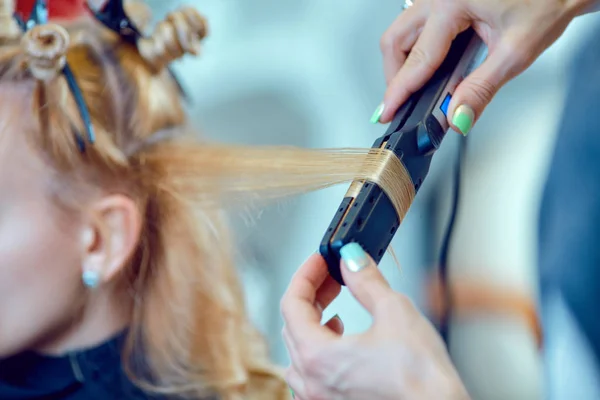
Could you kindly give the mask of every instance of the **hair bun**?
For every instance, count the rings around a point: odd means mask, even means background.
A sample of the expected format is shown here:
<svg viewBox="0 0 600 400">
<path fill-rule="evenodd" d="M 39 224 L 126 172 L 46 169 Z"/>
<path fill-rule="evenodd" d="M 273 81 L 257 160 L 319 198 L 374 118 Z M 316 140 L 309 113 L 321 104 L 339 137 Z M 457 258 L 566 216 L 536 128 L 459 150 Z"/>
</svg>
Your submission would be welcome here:
<svg viewBox="0 0 600 400">
<path fill-rule="evenodd" d="M 186 54 L 191 54 L 195 55 L 199 54 L 201 41 L 205 38 L 208 32 L 208 27 L 205 18 L 195 9 L 191 7 L 187 7 L 171 13 L 164 20 L 159 23 L 151 37 L 142 39 L 138 43 L 138 49 L 143 58 L 154 68 L 159 71 L 163 69 L 175 60 L 180 58 Z"/>
<path fill-rule="evenodd" d="M 37 25 L 26 32 L 22 39 L 25 54 L 30 71 L 35 78 L 42 81 L 49 81 L 61 74 L 66 62 L 66 54 L 68 50 L 70 41 L 68 32 L 61 26 L 54 24 Z"/>
</svg>

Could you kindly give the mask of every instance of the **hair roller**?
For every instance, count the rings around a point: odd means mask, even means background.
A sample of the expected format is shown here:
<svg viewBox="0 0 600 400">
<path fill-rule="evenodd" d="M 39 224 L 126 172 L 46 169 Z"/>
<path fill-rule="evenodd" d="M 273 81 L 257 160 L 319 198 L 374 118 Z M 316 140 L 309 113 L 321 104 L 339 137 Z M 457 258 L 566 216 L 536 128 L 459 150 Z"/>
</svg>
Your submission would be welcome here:
<svg viewBox="0 0 600 400">
<path fill-rule="evenodd" d="M 37 25 L 26 32 L 22 39 L 22 43 L 27 63 L 32 75 L 38 80 L 47 82 L 54 79 L 61 74 L 66 64 L 66 55 L 70 41 L 68 32 L 61 26 L 54 24 Z"/>
<path fill-rule="evenodd" d="M 186 54 L 198 55 L 201 41 L 207 34 L 207 23 L 204 17 L 200 15 L 198 11 L 191 7 L 187 7 L 171 13 L 170 13 L 165 20 L 159 23 L 156 28 L 153 35 L 147 38 L 143 38 L 138 41 L 138 49 L 140 54 L 148 64 L 158 71 L 162 70 L 175 60 L 180 58 Z"/>
<path fill-rule="evenodd" d="M 14 17 L 15 9 L 15 0 L 0 0 L 0 40 L 18 38 L 21 34 L 21 30 L 17 22 Z"/>
</svg>

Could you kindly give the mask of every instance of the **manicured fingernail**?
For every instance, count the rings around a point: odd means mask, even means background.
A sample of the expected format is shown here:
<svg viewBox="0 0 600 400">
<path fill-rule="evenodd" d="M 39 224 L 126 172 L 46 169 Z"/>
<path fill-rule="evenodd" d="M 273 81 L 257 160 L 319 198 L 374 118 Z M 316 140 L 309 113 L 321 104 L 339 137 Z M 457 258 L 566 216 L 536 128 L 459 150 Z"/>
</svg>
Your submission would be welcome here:
<svg viewBox="0 0 600 400">
<path fill-rule="evenodd" d="M 460 105 L 455 111 L 453 117 L 452 122 L 454 126 L 456 126 L 464 136 L 467 136 L 473 125 L 475 116 L 473 109 L 467 105 Z"/>
<path fill-rule="evenodd" d="M 367 254 L 358 243 L 353 242 L 346 245 L 340 249 L 340 254 L 348 270 L 352 272 L 358 272 L 369 266 L 370 262 L 369 258 Z"/>
<path fill-rule="evenodd" d="M 290 392 L 293 400 L 294 398 L 295 400 L 295 394 L 292 388 L 290 388 Z"/>
<path fill-rule="evenodd" d="M 373 124 L 377 124 L 379 121 L 384 111 L 385 107 L 385 106 L 382 102 L 377 108 L 373 114 L 370 121 Z"/>
</svg>

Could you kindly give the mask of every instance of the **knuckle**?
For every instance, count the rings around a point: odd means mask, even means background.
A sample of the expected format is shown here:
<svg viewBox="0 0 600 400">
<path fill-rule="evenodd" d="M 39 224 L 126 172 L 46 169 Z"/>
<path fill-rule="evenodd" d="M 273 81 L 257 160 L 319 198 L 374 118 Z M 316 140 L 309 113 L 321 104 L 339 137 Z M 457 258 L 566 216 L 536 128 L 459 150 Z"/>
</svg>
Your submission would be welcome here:
<svg viewBox="0 0 600 400">
<path fill-rule="evenodd" d="M 314 373 L 320 369 L 322 354 L 316 346 L 307 346 L 303 345 L 299 350 L 299 360 L 301 368 L 305 371 L 309 373 Z"/>
<path fill-rule="evenodd" d="M 457 7 L 457 3 L 459 3 L 455 0 L 432 0 L 432 8 L 433 8 L 438 12 L 448 12 Z"/>
<path fill-rule="evenodd" d="M 416 92 L 419 88 L 415 81 L 407 78 L 405 73 L 399 73 L 392 79 L 385 97 L 385 101 L 386 107 L 392 108 L 393 107 L 398 107 L 411 95 Z M 405 68 L 403 66 L 403 71 Z"/>
<path fill-rule="evenodd" d="M 388 30 L 382 35 L 379 43 L 381 52 L 384 54 L 390 54 L 394 52 L 395 45 L 396 39 L 395 35 L 390 31 Z"/>
<path fill-rule="evenodd" d="M 530 66 L 535 61 L 535 52 L 528 46 L 522 44 L 530 42 L 524 35 L 518 35 L 506 40 L 505 42 L 500 45 L 504 47 L 504 53 L 506 58 L 505 63 L 508 67 L 507 76 L 515 76 Z"/>
<path fill-rule="evenodd" d="M 305 390 L 307 398 L 306 400 L 330 400 L 325 396 L 324 392 L 319 386 L 312 383 L 308 383 L 305 388 Z"/>
<path fill-rule="evenodd" d="M 512 59 L 510 64 L 512 64 L 512 68 L 510 71 L 510 75 L 515 75 L 519 73 L 529 67 L 534 61 L 534 57 L 530 51 L 522 46 L 513 46 L 512 50 L 511 48 Z"/>
<path fill-rule="evenodd" d="M 406 61 L 406 65 L 407 67 L 423 69 L 429 72 L 431 71 L 435 71 L 437 67 L 436 66 L 430 54 L 426 50 L 419 46 L 416 46 L 412 48 L 410 53 Z"/>
<path fill-rule="evenodd" d="M 405 295 L 399 293 L 391 292 L 381 297 L 377 304 L 378 311 L 384 314 L 389 313 L 396 313 L 401 310 L 403 313 L 411 315 L 415 313 L 416 309 L 414 304 L 410 298 Z"/>
<path fill-rule="evenodd" d="M 489 103 L 498 91 L 498 87 L 496 85 L 485 79 L 473 79 L 470 83 L 469 91 L 475 99 L 478 104 L 485 105 Z"/>
<path fill-rule="evenodd" d="M 287 313 L 288 305 L 287 306 L 288 302 L 286 296 L 284 295 L 282 299 L 281 298 L 279 306 L 280 308 L 280 312 L 284 318 L 286 318 L 285 317 Z"/>
<path fill-rule="evenodd" d="M 296 374 L 293 368 L 286 368 L 284 373 L 284 377 L 287 383 L 292 382 L 296 379 Z"/>
</svg>

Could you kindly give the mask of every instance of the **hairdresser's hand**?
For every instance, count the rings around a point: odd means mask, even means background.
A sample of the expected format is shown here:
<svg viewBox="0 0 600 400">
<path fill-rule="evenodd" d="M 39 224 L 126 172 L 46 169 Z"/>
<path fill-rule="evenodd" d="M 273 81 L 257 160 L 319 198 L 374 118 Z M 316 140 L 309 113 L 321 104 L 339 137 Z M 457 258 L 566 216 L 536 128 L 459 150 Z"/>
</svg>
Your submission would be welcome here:
<svg viewBox="0 0 600 400">
<path fill-rule="evenodd" d="M 282 301 L 282 311 L 285 322 L 283 334 L 292 362 L 287 375 L 288 383 L 295 393 L 295 398 L 302 400 L 377 400 L 418 399 L 463 400 L 469 398 L 448 356 L 446 348 L 435 330 L 406 297 L 392 290 L 372 261 L 358 246 L 350 245 L 343 249 L 344 256 L 343 277 L 350 291 L 373 317 L 373 325 L 364 334 L 342 337 L 343 325 L 339 319 L 333 318 L 324 327 L 320 323 L 322 311 L 340 292 L 340 286 L 329 277 L 325 263 L 319 255 L 312 256 L 295 275 Z"/>
<path fill-rule="evenodd" d="M 414 0 L 414 4 L 402 13 L 384 34 L 381 40 L 385 76 L 388 84 L 383 103 L 383 113 L 380 106 L 373 117 L 373 121 L 389 122 L 400 105 L 425 84 L 445 58 L 453 39 L 461 32 L 472 26 L 488 47 L 489 53 L 486 61 L 458 86 L 449 108 L 449 123 L 456 130 L 466 135 L 496 93 L 505 83 L 525 70 L 562 34 L 572 19 L 588 10 L 595 0 Z"/>
</svg>

